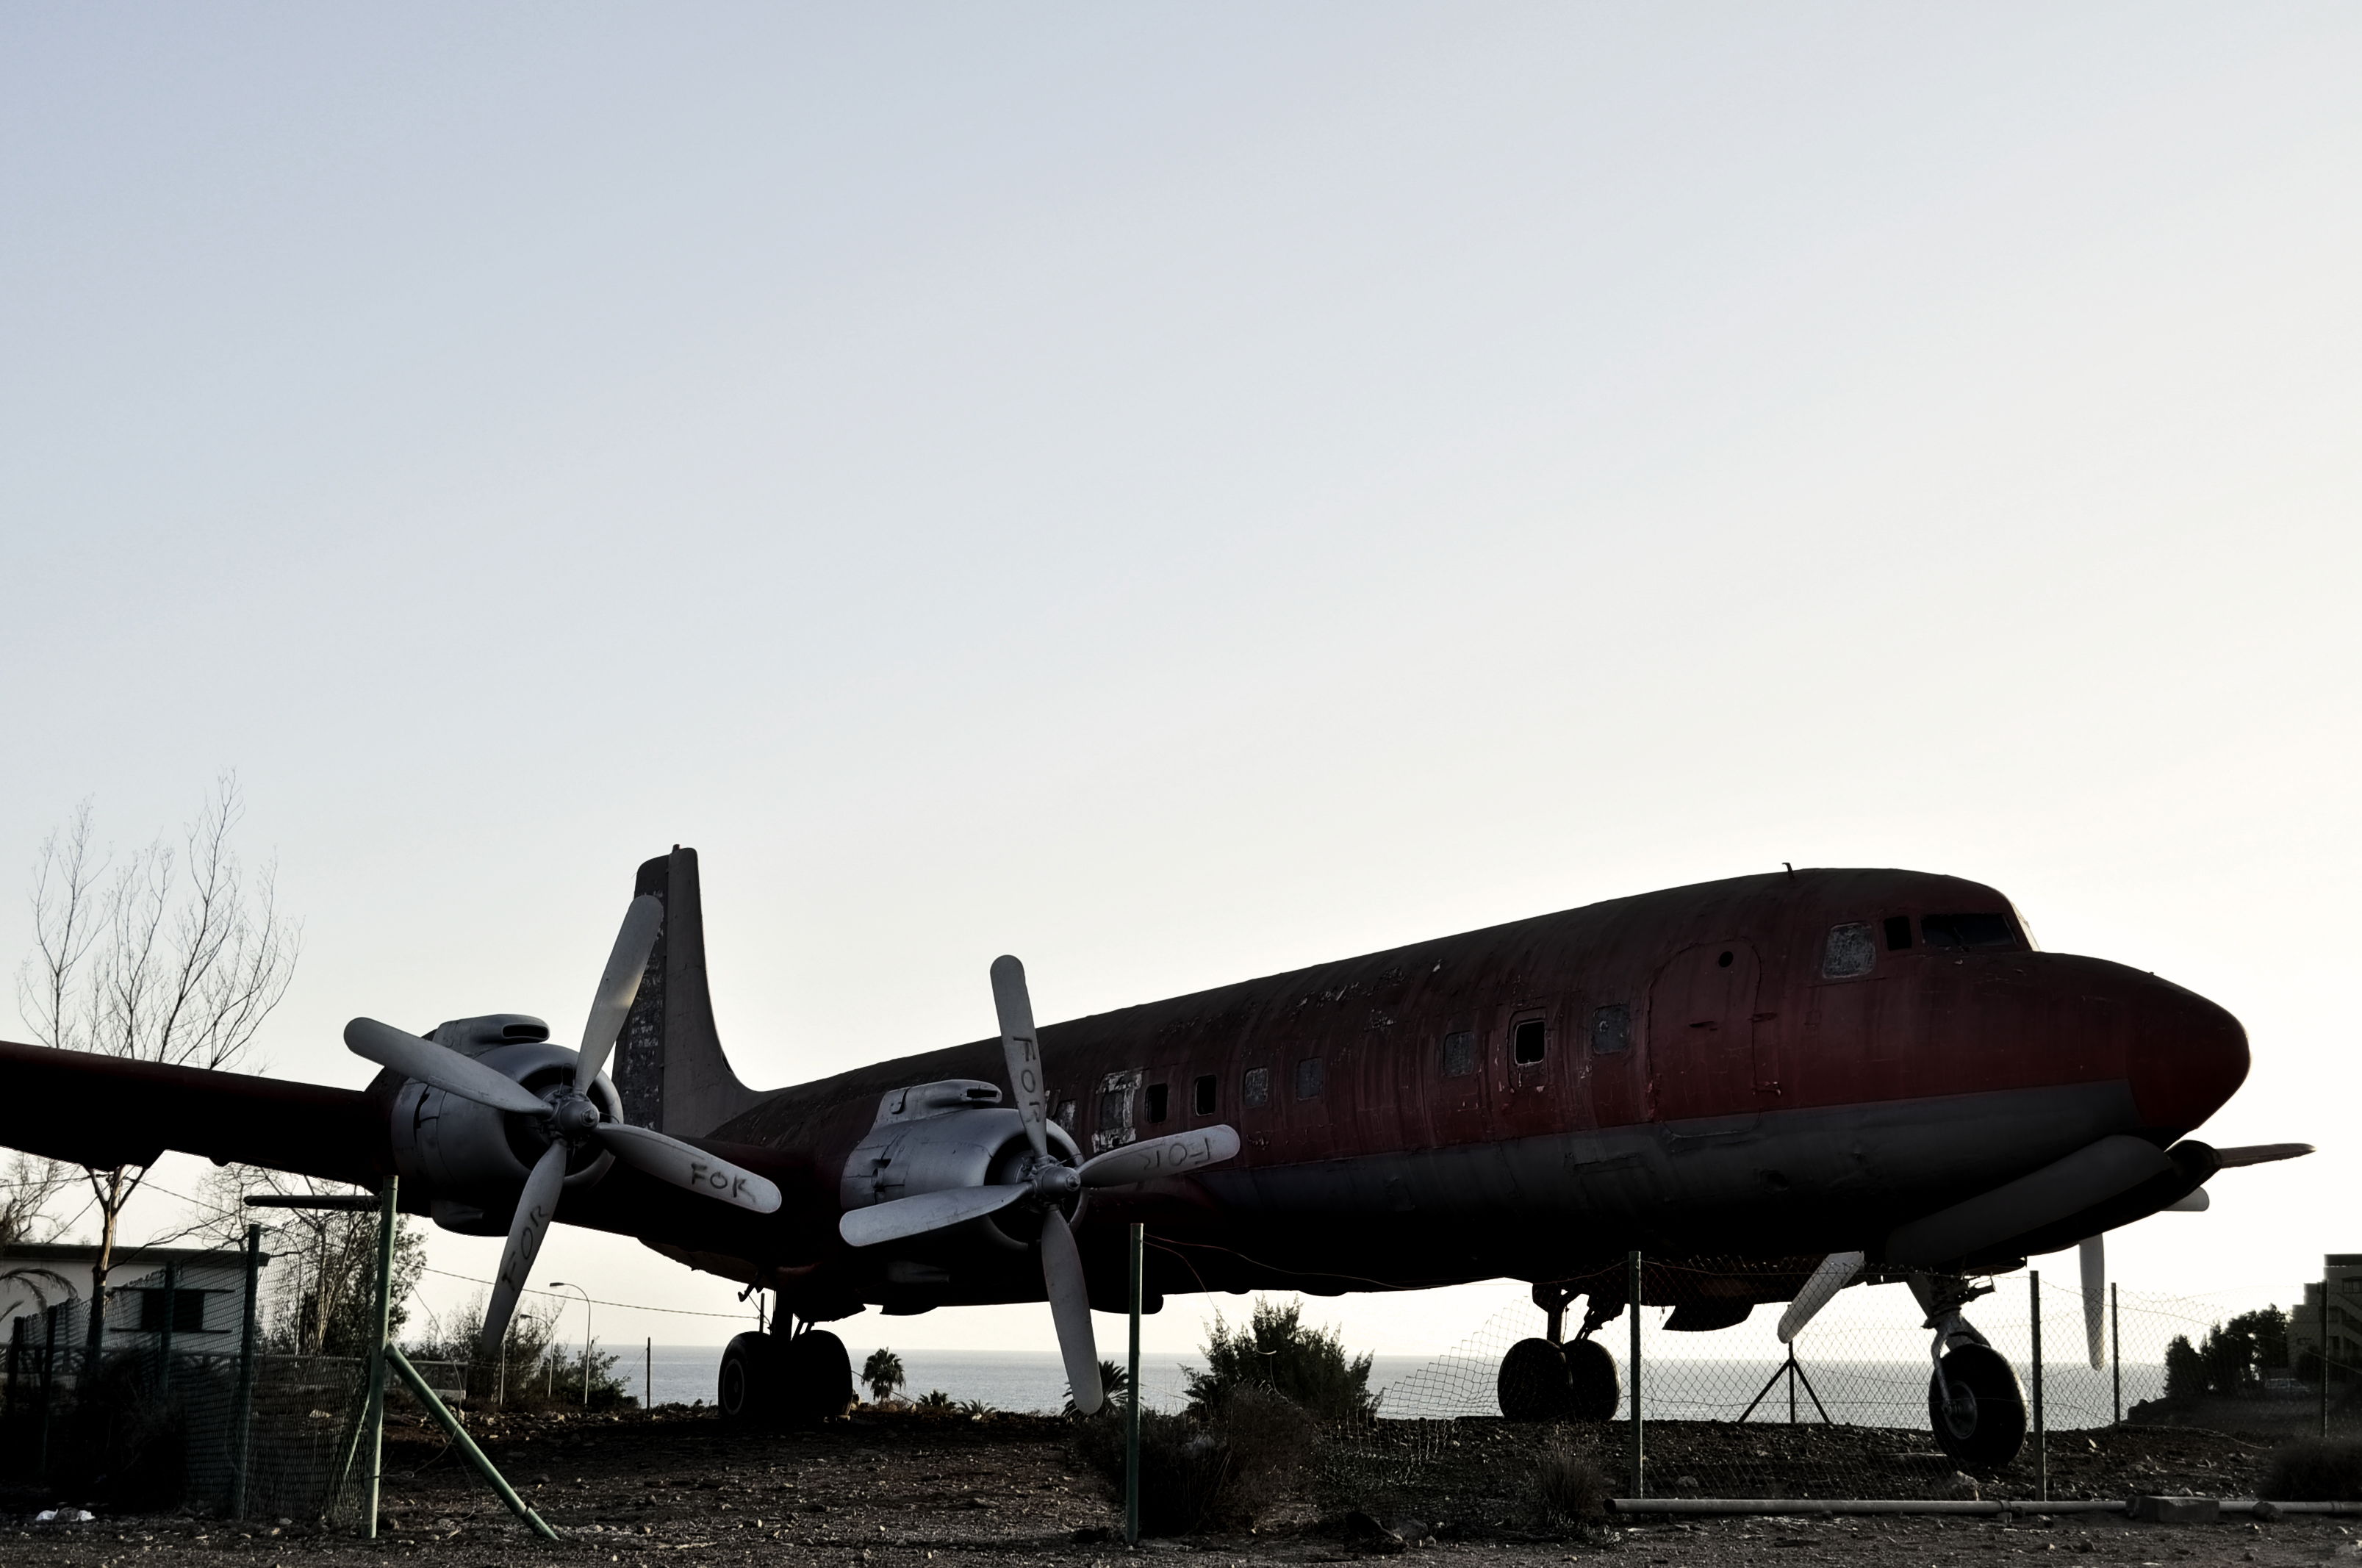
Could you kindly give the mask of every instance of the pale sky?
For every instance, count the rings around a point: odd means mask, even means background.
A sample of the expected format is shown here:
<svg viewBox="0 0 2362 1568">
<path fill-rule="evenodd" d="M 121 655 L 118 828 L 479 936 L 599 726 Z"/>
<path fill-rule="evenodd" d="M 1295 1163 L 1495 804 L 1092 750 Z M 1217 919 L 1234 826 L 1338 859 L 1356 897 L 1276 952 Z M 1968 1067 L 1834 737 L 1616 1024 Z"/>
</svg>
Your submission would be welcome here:
<svg viewBox="0 0 2362 1568">
<path fill-rule="evenodd" d="M 42 834 L 87 796 L 121 845 L 177 823 L 221 767 L 237 768 L 306 949 L 259 1051 L 274 1074 L 359 1086 L 342 1022 L 530 1010 L 575 1030 L 641 859 L 683 842 L 702 851 L 716 1007 L 741 1076 L 767 1087 L 989 1032 L 988 960 L 1021 953 L 1051 1020 L 1645 889 L 1795 864 L 1907 866 L 1997 884 L 2050 946 L 2150 967 L 2232 1008 L 2252 1032 L 2255 1072 L 2207 1138 L 2321 1143 L 2313 1159 L 2218 1177 L 2210 1215 L 2158 1217 L 2113 1239 L 2125 1288 L 2288 1300 L 2327 1250 L 2356 1250 L 2352 920 L 2362 440 L 2362 12 L 2348 5 L 498 6 L 16 5 L 0 15 L 0 864 L 20 883 Z M 734 1290 L 623 1242 L 560 1231 L 535 1273 L 621 1301 L 734 1312 Z M 1441 1350 L 1514 1290 L 1316 1304 L 1358 1349 Z M 895 1320 L 897 1345 L 1049 1347 L 1043 1308 Z M 727 1322 L 615 1314 L 602 1333 L 720 1341 Z M 436 1236 L 436 1267 L 488 1277 L 498 1241 Z M 0 955 L 27 948 L 24 903 L 0 881 Z M 1193 1305 L 1151 1320 L 1153 1351 L 1197 1342 Z"/>
</svg>

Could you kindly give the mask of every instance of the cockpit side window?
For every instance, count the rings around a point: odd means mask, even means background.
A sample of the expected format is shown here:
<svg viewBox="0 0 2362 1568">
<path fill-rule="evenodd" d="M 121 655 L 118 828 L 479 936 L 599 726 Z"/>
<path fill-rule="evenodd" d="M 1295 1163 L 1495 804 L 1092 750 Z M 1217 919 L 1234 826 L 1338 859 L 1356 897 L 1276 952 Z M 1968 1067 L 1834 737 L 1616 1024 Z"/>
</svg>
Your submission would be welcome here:
<svg viewBox="0 0 2362 1568">
<path fill-rule="evenodd" d="M 1924 915 L 1920 925 L 1928 946 L 1948 949 L 2009 949 L 2023 946 L 2011 916 L 2000 911 Z"/>
<path fill-rule="evenodd" d="M 1871 925 L 1866 922 L 1845 922 L 1831 927 L 1827 937 L 1821 970 L 1824 978 L 1852 977 L 1870 973 L 1875 965 L 1876 949 Z"/>
</svg>

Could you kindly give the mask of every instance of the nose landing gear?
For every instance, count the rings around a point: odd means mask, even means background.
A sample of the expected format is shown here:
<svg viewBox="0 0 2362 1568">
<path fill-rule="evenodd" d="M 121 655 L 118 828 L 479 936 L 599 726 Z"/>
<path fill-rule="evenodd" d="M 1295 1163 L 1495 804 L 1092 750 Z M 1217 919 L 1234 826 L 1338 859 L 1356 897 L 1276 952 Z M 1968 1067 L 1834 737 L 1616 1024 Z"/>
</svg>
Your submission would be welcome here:
<svg viewBox="0 0 2362 1568">
<path fill-rule="evenodd" d="M 1562 1343 L 1564 1309 L 1575 1293 L 1551 1285 L 1535 1285 L 1534 1300 L 1549 1313 L 1547 1337 L 1521 1340 L 1505 1355 L 1496 1380 L 1496 1396 L 1503 1417 L 1517 1421 L 1607 1420 L 1617 1412 L 1620 1397 L 1618 1373 L 1612 1355 L 1590 1336 L 1624 1309 L 1624 1303 L 1593 1295 L 1576 1340 Z"/>
<path fill-rule="evenodd" d="M 1972 1286 L 1960 1277 L 1914 1274 L 1909 1283 L 1927 1315 L 1926 1326 L 1934 1331 L 1928 1404 L 1932 1432 L 1943 1452 L 1968 1469 L 1991 1470 L 2013 1459 L 2023 1445 L 2027 1425 L 2025 1397 L 2013 1368 L 1960 1314 L 1968 1300 L 1991 1292 L 1991 1286 Z"/>
<path fill-rule="evenodd" d="M 725 1349 L 719 1371 L 716 1403 L 724 1420 L 738 1425 L 809 1425 L 846 1414 L 855 1402 L 849 1356 L 841 1340 L 832 1332 L 807 1327 L 801 1333 L 752 1332 L 736 1335 Z"/>
</svg>

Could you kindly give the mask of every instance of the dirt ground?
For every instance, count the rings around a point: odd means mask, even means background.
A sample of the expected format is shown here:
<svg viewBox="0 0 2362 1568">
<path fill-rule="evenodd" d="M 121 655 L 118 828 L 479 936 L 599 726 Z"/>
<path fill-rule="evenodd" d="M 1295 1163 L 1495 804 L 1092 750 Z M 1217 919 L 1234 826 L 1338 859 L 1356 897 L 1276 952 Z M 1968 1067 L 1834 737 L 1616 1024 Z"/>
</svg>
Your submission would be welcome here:
<svg viewBox="0 0 2362 1568">
<path fill-rule="evenodd" d="M 0 1562 L 29 1568 L 127 1568 L 142 1561 L 308 1568 L 401 1560 L 451 1566 L 556 1561 L 671 1568 L 699 1561 L 773 1561 L 859 1568 L 1018 1568 L 1035 1562 L 1097 1566 L 1128 1559 L 1106 1490 L 1070 1461 L 1063 1422 L 1003 1415 L 983 1421 L 866 1414 L 818 1431 L 739 1435 L 703 1412 L 663 1411 L 607 1418 L 481 1418 L 472 1430 L 563 1540 L 553 1546 L 527 1536 L 433 1430 L 406 1423 L 389 1430 L 382 1538 L 376 1542 L 292 1523 L 231 1524 L 200 1518 L 100 1518 L 87 1524 L 36 1526 L 22 1513 L 0 1522 Z M 1384 1553 L 1498 1563 L 1772 1564 L 1820 1558 L 1940 1565 L 1993 1556 L 2072 1551 L 2095 1563 L 2362 1562 L 2362 1518 L 2299 1518 L 2175 1528 L 2084 1516 L 1948 1518 L 1631 1520 L 1574 1534 L 1539 1531 L 1521 1500 L 1526 1462 L 1545 1433 L 1473 1422 L 1455 1448 L 1447 1437 L 1413 1457 L 1377 1443 L 1320 1464 L 1301 1502 L 1253 1534 L 1148 1542 L 1142 1551 L 1232 1563 L 1340 1562 Z M 2131 1443 L 2117 1456 L 2087 1449 L 2088 1485 L 2135 1480 L 2146 1460 Z M 1341 1527 L 1340 1517 L 1356 1504 L 1423 1543 L 1408 1546 Z M 1687 1441 L 1702 1463 L 1707 1438 L 1668 1428 L 1651 1447 L 1671 1468 Z M 2252 1469 L 2252 1455 L 2224 1438 L 2223 1469 Z M 1819 1463 L 1843 1463 L 1825 1432 Z M 1749 1431 L 1749 1445 L 1782 1433 Z"/>
</svg>

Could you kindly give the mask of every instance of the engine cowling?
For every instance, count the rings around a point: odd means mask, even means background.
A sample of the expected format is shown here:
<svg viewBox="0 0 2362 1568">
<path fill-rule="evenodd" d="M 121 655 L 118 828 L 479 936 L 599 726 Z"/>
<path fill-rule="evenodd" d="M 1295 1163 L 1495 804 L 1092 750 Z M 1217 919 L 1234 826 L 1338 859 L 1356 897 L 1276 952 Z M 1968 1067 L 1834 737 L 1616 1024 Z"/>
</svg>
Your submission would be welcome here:
<svg viewBox="0 0 2362 1568">
<path fill-rule="evenodd" d="M 549 1140 L 544 1125 L 408 1079 L 399 1079 L 393 1093 L 390 1132 L 396 1170 L 405 1187 L 428 1194 L 431 1215 L 439 1227 L 466 1234 L 499 1235 L 507 1231 L 517 1196 Z M 549 1042 L 547 1024 L 527 1015 L 502 1014 L 444 1022 L 425 1037 L 472 1058 L 539 1094 L 571 1083 L 578 1053 Z M 613 1156 L 591 1145 L 572 1152 L 564 1188 L 577 1191 L 599 1182 L 613 1164 Z M 604 1075 L 594 1080 L 589 1095 L 608 1119 L 622 1120 L 621 1096 Z"/>
<path fill-rule="evenodd" d="M 926 1192 L 1023 1181 L 1032 1154 L 1018 1110 L 1002 1106 L 999 1087 L 981 1080 L 945 1080 L 894 1090 L 884 1097 L 872 1127 L 848 1156 L 841 1176 L 840 1201 L 849 1210 Z M 1040 1213 L 1018 1207 L 958 1228 L 1014 1250 L 1025 1250 L 1039 1233 Z M 1052 1121 L 1045 1128 L 1054 1155 L 1070 1165 L 1080 1162 L 1080 1150 L 1065 1128 Z"/>
</svg>

